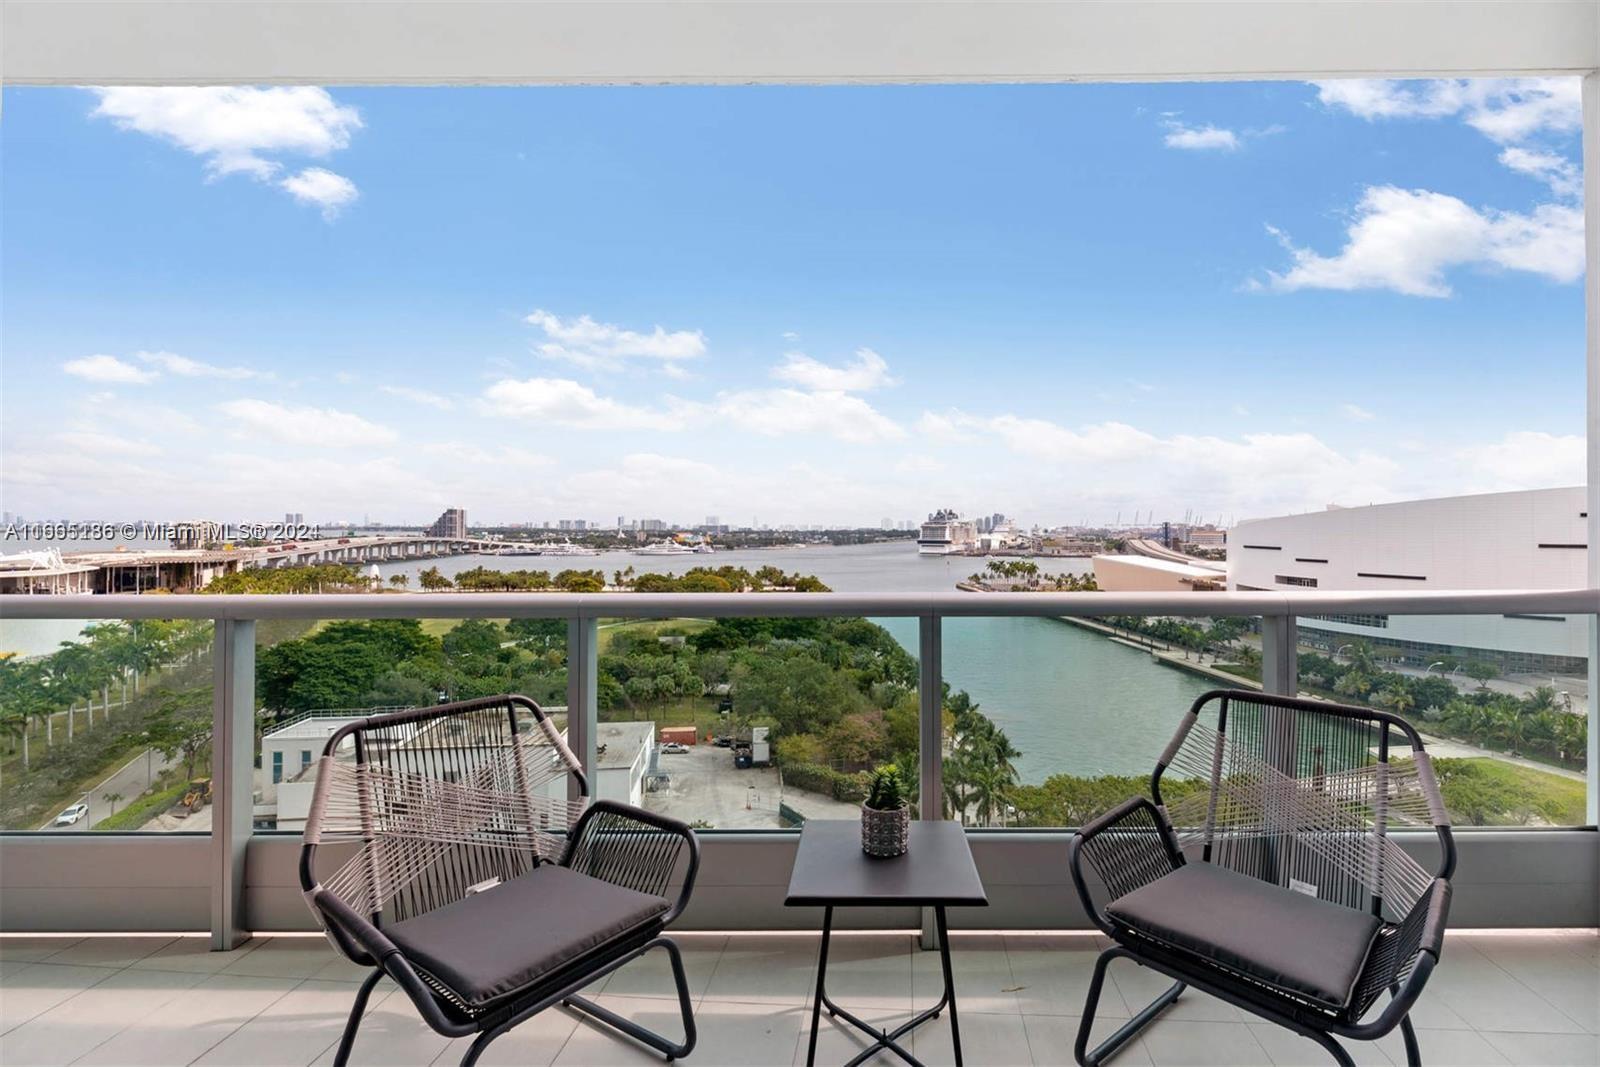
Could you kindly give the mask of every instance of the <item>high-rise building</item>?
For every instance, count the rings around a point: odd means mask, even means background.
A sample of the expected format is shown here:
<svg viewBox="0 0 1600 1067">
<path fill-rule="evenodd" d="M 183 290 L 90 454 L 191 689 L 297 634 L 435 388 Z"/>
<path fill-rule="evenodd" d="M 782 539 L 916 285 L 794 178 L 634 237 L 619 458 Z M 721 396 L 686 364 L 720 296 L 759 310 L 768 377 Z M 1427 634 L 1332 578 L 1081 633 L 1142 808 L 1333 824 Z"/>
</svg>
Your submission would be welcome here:
<svg viewBox="0 0 1600 1067">
<path fill-rule="evenodd" d="M 447 508 L 425 532 L 429 536 L 457 539 L 464 539 L 467 535 L 466 511 L 461 508 Z"/>
<path fill-rule="evenodd" d="M 718 516 L 714 515 L 707 515 L 705 522 L 705 526 L 714 529 L 720 525 L 720 520 Z"/>
<path fill-rule="evenodd" d="M 304 524 L 303 513 L 293 512 L 286 512 L 284 520 L 286 526 L 298 526 Z"/>
<path fill-rule="evenodd" d="M 658 532 L 667 529 L 667 523 L 659 519 L 643 519 L 639 521 L 639 529 L 648 532 Z"/>
</svg>

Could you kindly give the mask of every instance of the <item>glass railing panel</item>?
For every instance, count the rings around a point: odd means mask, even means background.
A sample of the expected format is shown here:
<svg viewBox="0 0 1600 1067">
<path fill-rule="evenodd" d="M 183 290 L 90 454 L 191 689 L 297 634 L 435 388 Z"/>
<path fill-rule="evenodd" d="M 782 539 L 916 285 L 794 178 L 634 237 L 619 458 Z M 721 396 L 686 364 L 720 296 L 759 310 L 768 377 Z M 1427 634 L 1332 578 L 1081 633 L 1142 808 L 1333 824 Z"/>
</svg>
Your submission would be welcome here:
<svg viewBox="0 0 1600 1067">
<path fill-rule="evenodd" d="M 1301 617 L 1298 622 L 1300 688 L 1303 693 L 1394 712 L 1412 722 L 1423 735 L 1438 772 L 1444 801 L 1456 825 L 1513 827 L 1572 826 L 1586 823 L 1587 741 L 1593 706 L 1586 678 L 1589 616 L 1573 613 L 1532 613 L 1508 615 L 1337 615 Z"/>
<path fill-rule="evenodd" d="M 16 620 L 0 620 L 0 830 L 57 833 L 114 832 L 209 832 L 213 700 L 213 624 L 209 621 Z"/>
<path fill-rule="evenodd" d="M 603 745 L 594 795 L 623 800 L 679 818 L 700 829 L 761 830 L 793 828 L 812 818 L 857 818 L 871 770 L 894 765 L 914 805 L 918 782 L 917 620 L 848 618 L 686 619 L 600 621 L 597 745 Z"/>
<path fill-rule="evenodd" d="M 500 619 L 265 620 L 257 624 L 256 674 L 257 730 L 253 776 L 253 825 L 257 831 L 302 832 L 314 784 L 315 766 L 330 735 L 347 722 L 382 712 L 508 693 L 530 696 L 565 730 L 567 690 L 567 620 Z"/>
<path fill-rule="evenodd" d="M 1255 619 L 990 617 L 943 619 L 942 658 L 945 693 L 942 725 L 944 814 L 977 828 L 1074 828 L 1132 795 L 1147 793 L 1150 773 L 1185 712 L 1199 695 L 1214 689 L 1252 686 L 1260 675 L 1260 640 Z"/>
</svg>

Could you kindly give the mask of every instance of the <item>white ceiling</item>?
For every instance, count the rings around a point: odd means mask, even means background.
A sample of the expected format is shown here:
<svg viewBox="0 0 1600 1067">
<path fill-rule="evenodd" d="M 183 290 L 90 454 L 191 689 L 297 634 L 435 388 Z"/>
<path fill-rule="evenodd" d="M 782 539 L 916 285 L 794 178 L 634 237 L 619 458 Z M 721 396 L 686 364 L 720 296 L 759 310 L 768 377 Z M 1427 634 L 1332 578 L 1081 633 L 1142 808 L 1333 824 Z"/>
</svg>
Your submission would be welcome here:
<svg viewBox="0 0 1600 1067">
<path fill-rule="evenodd" d="M 1155 80 L 1333 76 L 1583 72 L 1600 66 L 1600 0 L 943 0 L 134 0 L 0 0 L 0 79 L 12 84 L 353 83 L 557 83 Z"/>
</svg>

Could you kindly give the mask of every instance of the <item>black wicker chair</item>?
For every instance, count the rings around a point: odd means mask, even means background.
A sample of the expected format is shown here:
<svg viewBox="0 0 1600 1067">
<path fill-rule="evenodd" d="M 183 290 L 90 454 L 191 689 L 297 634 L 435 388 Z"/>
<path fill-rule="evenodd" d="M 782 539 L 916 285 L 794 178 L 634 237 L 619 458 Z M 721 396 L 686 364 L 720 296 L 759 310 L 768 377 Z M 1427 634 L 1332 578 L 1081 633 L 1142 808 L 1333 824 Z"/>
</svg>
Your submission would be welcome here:
<svg viewBox="0 0 1600 1067">
<path fill-rule="evenodd" d="M 1419 735 L 1403 718 L 1370 709 L 1239 691 L 1215 691 L 1197 699 L 1151 775 L 1151 799 L 1134 797 L 1078 831 L 1068 852 L 1074 882 L 1091 920 L 1115 942 L 1097 960 L 1074 1051 L 1079 1065 L 1106 1062 L 1191 985 L 1320 1043 L 1341 1066 L 1353 1063 L 1336 1037 L 1374 1041 L 1400 1026 L 1411 1066 L 1422 1062 L 1408 1014 L 1440 957 L 1456 854 L 1437 783 Z M 1093 1050 L 1086 1049 L 1107 966 L 1115 958 L 1128 958 L 1175 980 L 1171 987 Z M 1433 828 L 1440 852 L 1432 873 L 1409 856 L 1387 833 L 1396 824 Z M 1368 1020 L 1366 1015 L 1386 992 L 1391 998 Z M 1086 866 L 1101 884 L 1091 893 Z"/>
<path fill-rule="evenodd" d="M 372 716 L 343 726 L 330 736 L 319 764 L 299 871 L 307 902 L 332 943 L 349 960 L 376 968 L 359 989 L 334 1061 L 346 1064 L 372 989 L 385 973 L 409 996 L 431 1029 L 450 1037 L 477 1035 L 461 1061 L 471 1066 L 495 1037 L 558 1002 L 589 1015 L 671 1059 L 686 1057 L 695 1046 L 696 1032 L 681 954 L 662 932 L 687 905 L 698 867 L 698 845 L 690 828 L 676 820 L 608 800 L 587 804 L 588 784 L 579 763 L 544 712 L 525 696 L 502 696 Z M 575 994 L 581 989 L 657 946 L 670 956 L 685 1034 L 679 1044 Z M 338 868 L 320 881 L 316 874 L 319 849 L 337 853 Z M 684 875 L 675 899 L 667 899 L 668 882 L 681 865 Z M 568 776 L 577 784 L 578 801 L 568 801 Z"/>
</svg>

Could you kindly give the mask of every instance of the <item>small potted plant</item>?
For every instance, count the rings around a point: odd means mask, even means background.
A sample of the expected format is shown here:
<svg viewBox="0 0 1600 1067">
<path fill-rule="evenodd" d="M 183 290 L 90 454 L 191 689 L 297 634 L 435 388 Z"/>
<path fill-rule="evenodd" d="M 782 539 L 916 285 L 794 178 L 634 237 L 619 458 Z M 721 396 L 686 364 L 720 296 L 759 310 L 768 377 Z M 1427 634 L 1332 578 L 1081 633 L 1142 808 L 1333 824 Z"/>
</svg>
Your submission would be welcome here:
<svg viewBox="0 0 1600 1067">
<path fill-rule="evenodd" d="M 887 765 L 876 768 L 871 777 L 868 797 L 862 805 L 861 822 L 862 847 L 867 854 L 877 857 L 892 857 L 904 854 L 908 847 L 910 812 L 901 775 L 895 767 Z"/>
</svg>

